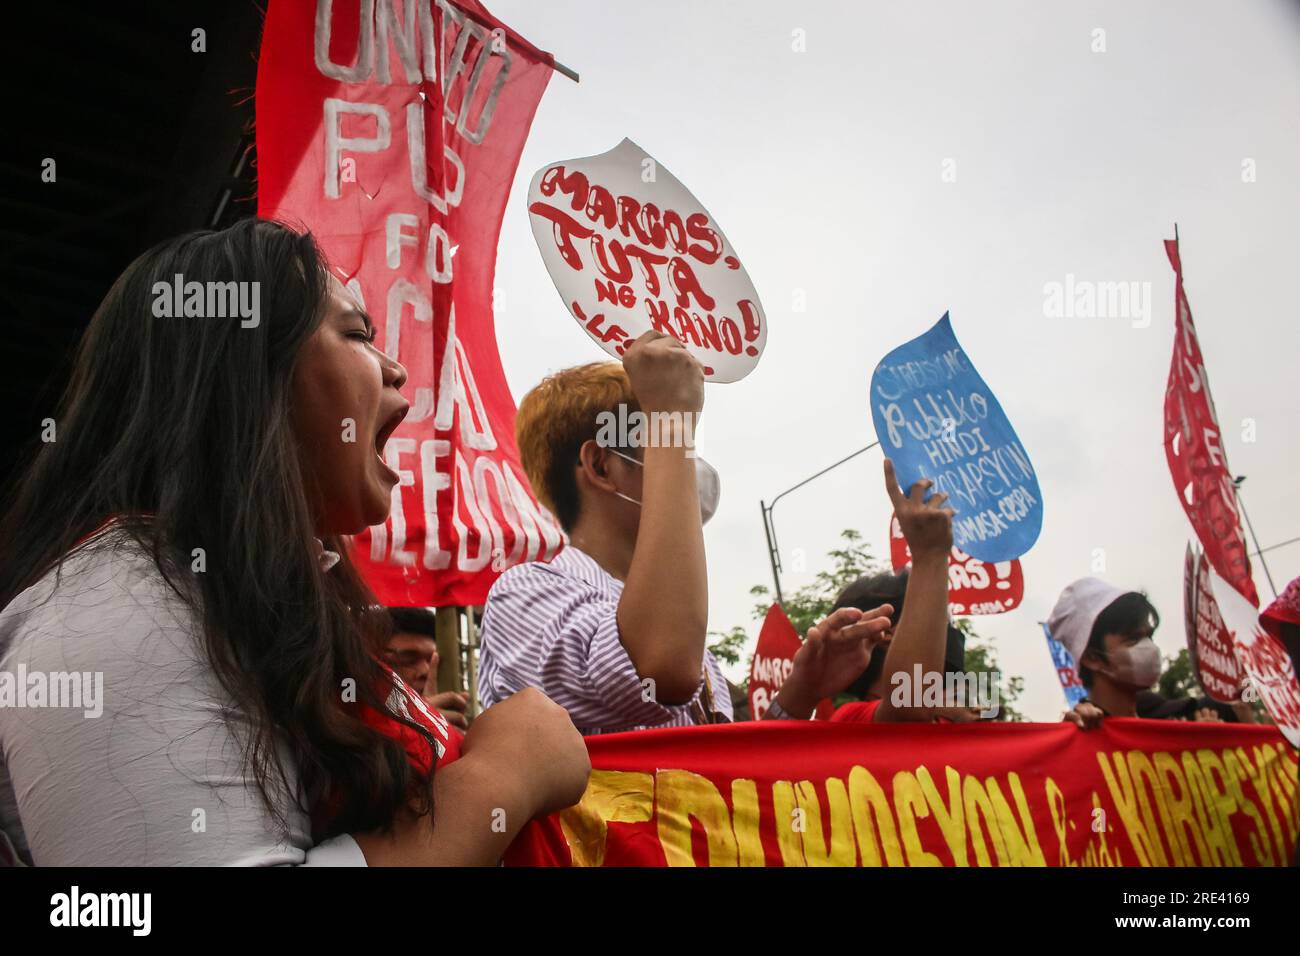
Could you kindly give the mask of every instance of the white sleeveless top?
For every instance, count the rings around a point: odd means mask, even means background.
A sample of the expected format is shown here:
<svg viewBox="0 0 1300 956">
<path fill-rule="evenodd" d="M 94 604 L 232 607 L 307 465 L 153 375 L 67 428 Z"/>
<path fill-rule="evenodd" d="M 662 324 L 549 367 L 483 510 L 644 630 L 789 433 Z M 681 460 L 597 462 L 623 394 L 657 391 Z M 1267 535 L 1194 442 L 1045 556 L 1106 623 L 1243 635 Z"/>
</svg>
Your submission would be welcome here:
<svg viewBox="0 0 1300 956">
<path fill-rule="evenodd" d="M 366 865 L 354 839 L 345 835 L 312 847 L 309 816 L 288 799 L 281 801 L 289 832 L 277 828 L 243 763 L 244 724 L 206 661 L 199 627 L 188 608 L 167 585 L 150 558 L 122 532 L 112 528 L 97 538 L 95 548 L 78 547 L 65 561 L 57 585 L 53 570 L 0 611 L 0 864 L 52 866 L 171 865 Z"/>
</svg>

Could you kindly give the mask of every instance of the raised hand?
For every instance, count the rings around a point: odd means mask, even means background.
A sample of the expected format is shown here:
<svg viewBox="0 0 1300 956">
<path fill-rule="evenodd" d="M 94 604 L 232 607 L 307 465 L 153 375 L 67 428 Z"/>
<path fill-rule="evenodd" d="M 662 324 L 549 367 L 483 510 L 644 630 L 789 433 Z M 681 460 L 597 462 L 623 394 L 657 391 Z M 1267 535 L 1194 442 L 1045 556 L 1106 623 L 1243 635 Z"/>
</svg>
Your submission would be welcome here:
<svg viewBox="0 0 1300 956">
<path fill-rule="evenodd" d="M 794 657 L 791 672 L 782 686 L 777 698 L 781 706 L 794 717 L 805 718 L 810 716 L 819 701 L 843 691 L 867 668 L 874 650 L 891 626 L 892 606 L 887 604 L 866 612 L 853 608 L 841 608 L 807 631 L 806 640 Z"/>
<path fill-rule="evenodd" d="M 636 398 L 643 412 L 679 412 L 697 414 L 701 411 L 704 400 L 704 369 L 677 338 L 652 330 L 638 337 L 623 354 L 623 364 Z"/>
<path fill-rule="evenodd" d="M 892 460 L 887 458 L 883 461 L 886 489 L 914 560 L 924 556 L 942 555 L 946 561 L 953 542 L 952 528 L 953 508 L 944 507 L 947 497 L 946 493 L 936 493 L 926 500 L 924 495 L 935 483 L 929 479 L 922 479 L 911 485 L 909 493 L 905 495 L 899 486 Z"/>
</svg>

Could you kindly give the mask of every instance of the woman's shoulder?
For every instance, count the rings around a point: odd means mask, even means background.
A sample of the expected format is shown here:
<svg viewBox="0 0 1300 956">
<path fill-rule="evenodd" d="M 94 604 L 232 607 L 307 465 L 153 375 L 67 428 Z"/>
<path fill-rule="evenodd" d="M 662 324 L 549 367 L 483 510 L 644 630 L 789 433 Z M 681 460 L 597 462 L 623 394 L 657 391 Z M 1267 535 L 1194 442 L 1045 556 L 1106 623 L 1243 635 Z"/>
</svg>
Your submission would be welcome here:
<svg viewBox="0 0 1300 956">
<path fill-rule="evenodd" d="M 97 646 L 135 645 L 149 635 L 164 632 L 190 634 L 194 632 L 193 611 L 168 583 L 151 554 L 127 530 L 112 526 L 72 549 L 63 559 L 0 611 L 0 663 L 34 649 L 31 642 L 38 638 L 59 638 L 55 645 L 47 641 L 40 644 L 47 651 L 64 653 L 67 640 L 81 638 L 78 650 L 93 652 Z"/>
<path fill-rule="evenodd" d="M 25 858 L 40 865 L 130 865 L 301 862 L 311 844 L 306 813 L 273 781 L 273 799 L 285 812 L 288 829 L 282 833 L 264 805 L 245 758 L 249 742 L 247 717 L 223 687 L 207 658 L 201 623 L 159 570 L 150 551 L 126 532 L 114 532 L 77 547 L 0 613 L 0 700 L 7 680 L 14 707 L 0 707 L 0 828 Z M 191 829 L 201 813 L 204 829 Z M 176 586 L 187 587 L 184 570 Z"/>
</svg>

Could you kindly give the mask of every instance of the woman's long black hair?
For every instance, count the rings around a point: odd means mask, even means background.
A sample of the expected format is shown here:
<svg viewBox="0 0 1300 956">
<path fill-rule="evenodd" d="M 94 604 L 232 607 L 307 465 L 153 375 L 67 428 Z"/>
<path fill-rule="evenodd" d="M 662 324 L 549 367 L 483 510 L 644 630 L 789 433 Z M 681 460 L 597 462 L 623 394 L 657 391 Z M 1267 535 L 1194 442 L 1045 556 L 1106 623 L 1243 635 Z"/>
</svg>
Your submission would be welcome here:
<svg viewBox="0 0 1300 956">
<path fill-rule="evenodd" d="M 300 790 L 290 796 L 309 810 L 328 798 L 333 820 L 317 837 L 385 828 L 412 801 L 419 812 L 432 810 L 431 779 L 410 768 L 401 744 L 369 728 L 344 701 L 352 688 L 357 701 L 383 711 L 388 679 L 374 657 L 392 629 L 336 537 L 324 542 L 344 558 L 327 574 L 318 565 L 304 476 L 291 420 L 291 380 L 300 349 L 321 320 L 327 296 L 327 267 L 312 237 L 267 220 L 246 220 L 219 232 L 194 232 L 159 244 L 136 259 L 111 287 L 82 338 L 70 382 L 55 418 L 54 440 L 43 442 L 11 488 L 0 519 L 0 609 L 56 566 L 77 542 L 113 516 L 149 555 L 174 591 L 194 609 L 212 666 L 251 728 L 245 744 L 249 769 L 272 815 L 284 827 L 283 789 L 296 769 Z M 187 282 L 258 282 L 260 312 L 255 327 L 237 317 L 155 317 L 154 285 L 179 275 Z M 206 571 L 194 573 L 194 556 L 200 547 Z"/>
</svg>

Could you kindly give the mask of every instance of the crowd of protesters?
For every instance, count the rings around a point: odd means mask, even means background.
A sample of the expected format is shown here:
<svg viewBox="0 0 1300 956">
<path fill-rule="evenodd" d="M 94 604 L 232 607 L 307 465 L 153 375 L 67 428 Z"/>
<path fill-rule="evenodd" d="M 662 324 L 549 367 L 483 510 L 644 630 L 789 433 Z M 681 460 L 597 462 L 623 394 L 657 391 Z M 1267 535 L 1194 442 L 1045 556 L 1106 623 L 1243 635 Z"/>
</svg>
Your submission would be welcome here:
<svg viewBox="0 0 1300 956">
<path fill-rule="evenodd" d="M 429 611 L 381 608 L 349 559 L 343 538 L 386 520 L 397 477 L 376 453 L 407 411 L 404 367 L 375 347 L 369 315 L 326 267 L 310 235 L 257 219 L 165 242 L 139 257 L 115 283 L 88 327 L 57 417 L 58 440 L 43 444 L 11 492 L 0 523 L 0 671 L 99 675 L 103 716 L 94 720 L 72 707 L 0 708 L 0 862 L 21 865 L 229 863 L 311 865 L 492 864 L 528 820 L 577 802 L 591 771 L 582 735 L 733 721 L 729 685 L 707 645 L 708 579 L 702 528 L 717 506 L 718 479 L 682 430 L 676 441 L 616 446 L 596 440 L 600 416 L 623 407 L 691 423 L 704 411 L 704 371 L 677 339 L 652 331 L 633 342 L 622 359 L 557 371 L 524 396 L 517 417 L 518 448 L 533 489 L 562 525 L 569 542 L 553 561 L 513 566 L 495 582 L 483 611 L 477 693 L 484 710 L 469 721 L 465 693 L 439 690 L 436 627 Z M 969 700 L 922 707 L 886 693 L 902 674 L 962 671 L 964 638 L 948 617 L 948 572 L 953 512 L 925 480 L 902 489 L 887 459 L 881 504 L 890 503 L 913 555 L 910 573 L 867 577 L 847 587 L 828 616 L 809 630 L 764 721 L 808 721 L 820 700 L 847 692 L 860 700 L 837 710 L 834 720 L 868 723 L 978 720 Z M 1153 637 L 1160 616 L 1144 595 L 1089 578 L 1067 586 L 1047 623 L 1076 660 L 1089 697 L 1066 717 L 1086 729 L 1111 716 L 1221 716 L 1202 702 L 1142 702 L 1161 672 Z M 194 281 L 260 281 L 263 319 L 254 331 L 229 323 L 155 319 L 149 305 L 153 287 L 179 273 Z M 1300 630 L 1299 581 L 1264 616 L 1295 658 Z M 359 440 L 339 441 L 341 421 L 353 421 Z"/>
</svg>

